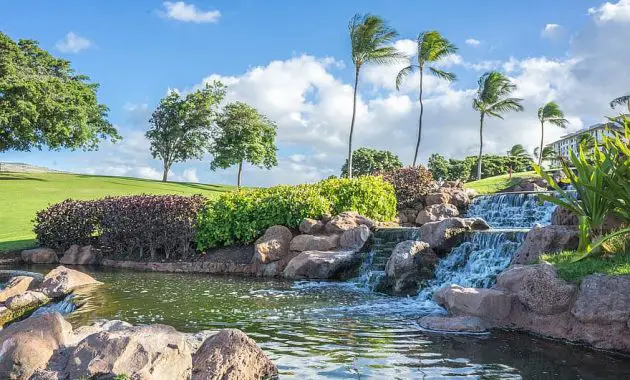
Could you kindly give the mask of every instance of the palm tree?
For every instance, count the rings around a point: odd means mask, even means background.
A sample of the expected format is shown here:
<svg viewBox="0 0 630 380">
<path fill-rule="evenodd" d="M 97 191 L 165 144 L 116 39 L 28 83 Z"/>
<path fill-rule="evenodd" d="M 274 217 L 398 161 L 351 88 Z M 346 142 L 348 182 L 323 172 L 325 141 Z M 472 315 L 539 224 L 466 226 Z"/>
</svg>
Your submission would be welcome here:
<svg viewBox="0 0 630 380">
<path fill-rule="evenodd" d="M 625 95 L 627 96 L 622 96 L 615 99 L 611 101 L 610 106 L 610 107 L 614 109 L 616 106 L 623 105 L 627 105 L 628 109 L 629 112 L 630 110 L 630 95 Z"/>
<path fill-rule="evenodd" d="M 516 144 L 508 151 L 508 155 L 511 157 L 520 158 L 530 158 L 529 154 L 521 144 Z"/>
<path fill-rule="evenodd" d="M 398 34 L 393 28 L 389 27 L 383 19 L 377 16 L 367 14 L 365 15 L 356 14 L 351 20 L 349 24 L 349 28 L 352 52 L 352 58 L 355 68 L 355 76 L 353 102 L 353 110 L 349 136 L 348 159 L 348 176 L 352 179 L 352 142 L 356 113 L 356 108 L 357 94 L 360 70 L 363 65 L 371 63 L 378 64 L 387 64 L 395 62 L 404 57 L 391 44 Z"/>
<path fill-rule="evenodd" d="M 567 129 L 568 120 L 564 118 L 564 114 L 557 103 L 552 101 L 547 103 L 543 106 L 538 109 L 538 118 L 540 122 L 541 128 L 541 135 L 540 146 L 539 150 L 544 152 L 543 146 L 544 136 L 544 125 L 546 121 L 551 124 L 560 128 Z M 542 154 L 538 161 L 538 165 L 541 166 L 542 162 Z"/>
<path fill-rule="evenodd" d="M 473 108 L 480 113 L 480 127 L 479 131 L 480 137 L 480 146 L 477 167 L 477 179 L 481 179 L 482 160 L 483 148 L 483 125 L 485 117 L 495 117 L 503 119 L 502 113 L 510 111 L 523 111 L 523 106 L 521 105 L 522 99 L 510 97 L 516 86 L 505 76 L 497 71 L 491 71 L 482 75 L 478 81 L 478 89 L 473 102 Z"/>
<path fill-rule="evenodd" d="M 399 91 L 403 79 L 417 70 L 420 74 L 419 85 L 419 92 L 420 114 L 418 124 L 418 134 L 413 163 L 414 167 L 416 164 L 421 140 L 423 109 L 423 79 L 425 64 L 439 61 L 457 51 L 456 46 L 443 37 L 436 31 L 427 31 L 420 34 L 417 39 L 417 53 L 416 51 L 417 64 L 411 64 L 401 69 L 396 78 L 396 87 Z M 429 66 L 428 68 L 429 72 L 439 78 L 444 79 L 450 82 L 456 79 L 455 74 L 441 70 L 435 67 Z"/>
<path fill-rule="evenodd" d="M 540 155 L 540 148 L 538 148 L 538 147 L 534 149 L 534 156 L 538 161 L 540 163 L 546 161 L 550 161 L 555 159 L 559 156 L 558 155 L 551 147 L 548 146 L 544 147 L 542 151 L 542 155 Z"/>
</svg>

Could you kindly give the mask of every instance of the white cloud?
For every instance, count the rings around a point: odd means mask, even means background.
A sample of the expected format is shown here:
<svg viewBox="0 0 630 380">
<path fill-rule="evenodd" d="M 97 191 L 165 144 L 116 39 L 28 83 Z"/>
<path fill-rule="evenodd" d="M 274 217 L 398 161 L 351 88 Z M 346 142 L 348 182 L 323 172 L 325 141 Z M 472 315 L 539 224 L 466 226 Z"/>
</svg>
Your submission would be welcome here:
<svg viewBox="0 0 630 380">
<path fill-rule="evenodd" d="M 196 168 L 188 168 L 183 171 L 182 176 L 185 182 L 199 183 L 200 181 L 197 175 L 197 173 Z"/>
<path fill-rule="evenodd" d="M 480 45 L 481 43 L 482 42 L 474 38 L 469 38 L 465 40 L 465 43 L 468 45 L 476 47 Z"/>
<path fill-rule="evenodd" d="M 200 10 L 195 4 L 187 4 L 183 1 L 171 2 L 166 0 L 163 4 L 165 11 L 161 13 L 163 17 L 185 22 L 202 23 L 217 23 L 221 15 L 220 11 L 217 10 L 205 11 Z"/>
<path fill-rule="evenodd" d="M 607 2 L 596 8 L 590 8 L 588 11 L 589 14 L 594 15 L 597 21 L 602 22 L 616 21 L 621 22 L 630 22 L 630 0 L 620 0 L 616 3 Z"/>
<path fill-rule="evenodd" d="M 564 29 L 561 25 L 552 23 L 550 24 L 546 24 L 544 28 L 542 29 L 541 33 L 541 37 L 554 40 L 560 39 L 564 34 Z"/>
<path fill-rule="evenodd" d="M 92 42 L 88 39 L 80 36 L 70 31 L 63 39 L 58 41 L 55 46 L 60 51 L 64 53 L 77 53 L 83 50 L 87 49 L 92 46 Z"/>
</svg>

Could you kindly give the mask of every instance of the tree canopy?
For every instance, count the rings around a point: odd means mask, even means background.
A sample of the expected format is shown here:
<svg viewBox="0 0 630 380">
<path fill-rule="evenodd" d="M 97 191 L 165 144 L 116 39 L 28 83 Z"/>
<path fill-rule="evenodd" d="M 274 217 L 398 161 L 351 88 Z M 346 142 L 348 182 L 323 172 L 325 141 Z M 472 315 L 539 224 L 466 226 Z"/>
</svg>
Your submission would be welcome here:
<svg viewBox="0 0 630 380">
<path fill-rule="evenodd" d="M 25 151 L 47 147 L 53 150 L 58 150 L 63 148 L 93 150 L 97 149 L 100 141 L 109 137 L 114 142 L 121 138 L 107 118 L 108 107 L 98 102 L 97 95 L 98 84 L 89 81 L 89 77 L 76 73 L 69 61 L 57 58 L 39 47 L 38 42 L 31 40 L 14 41 L 8 36 L 0 31 L 0 153 L 10 150 Z"/>
<path fill-rule="evenodd" d="M 195 158 L 200 160 L 209 148 L 213 124 L 217 116 L 219 104 L 225 96 L 225 86 L 221 83 L 216 81 L 207 85 L 202 89 L 194 91 L 184 96 L 173 91 L 163 98 L 153 113 L 150 120 L 151 128 L 146 132 L 146 136 L 150 141 L 151 145 L 150 150 L 153 157 L 161 159 L 163 163 L 163 181 L 168 180 L 168 173 L 173 163 L 180 162 Z"/>
<path fill-rule="evenodd" d="M 235 102 L 227 105 L 219 116 L 213 134 L 214 139 L 210 151 L 214 157 L 211 163 L 211 171 L 218 168 L 225 169 L 238 164 L 237 185 L 240 189 L 243 162 L 247 162 L 254 166 L 269 169 L 277 165 L 276 148 L 275 140 L 277 131 L 276 123 L 260 113 L 254 108 L 243 102 Z"/>
<path fill-rule="evenodd" d="M 352 175 L 355 176 L 369 175 L 381 171 L 388 171 L 404 167 L 398 156 L 386 150 L 379 150 L 363 147 L 353 151 L 353 162 Z M 341 168 L 341 177 L 347 177 L 348 175 L 348 159 Z"/>
</svg>

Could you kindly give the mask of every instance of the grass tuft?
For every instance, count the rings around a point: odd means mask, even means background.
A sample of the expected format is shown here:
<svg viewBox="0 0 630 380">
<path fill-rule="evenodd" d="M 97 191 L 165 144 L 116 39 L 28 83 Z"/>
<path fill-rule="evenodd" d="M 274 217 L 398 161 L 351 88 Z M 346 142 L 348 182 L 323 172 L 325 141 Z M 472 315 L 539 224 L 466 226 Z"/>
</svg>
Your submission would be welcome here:
<svg viewBox="0 0 630 380">
<path fill-rule="evenodd" d="M 578 254 L 573 251 L 565 251 L 557 254 L 549 254 L 541 255 L 540 260 L 545 261 L 555 266 L 559 276 L 568 281 L 578 282 L 585 277 L 592 274 L 604 274 L 613 276 L 630 275 L 630 252 L 614 253 L 606 253 L 592 254 L 581 260 L 576 262 L 571 262 Z"/>
<path fill-rule="evenodd" d="M 520 183 L 521 179 L 540 178 L 534 171 L 529 172 L 513 173 L 511 180 L 508 174 L 481 179 L 482 180 L 468 182 L 464 184 L 465 188 L 472 189 L 476 191 L 480 195 L 492 194 L 503 191 L 511 187 Z"/>
</svg>

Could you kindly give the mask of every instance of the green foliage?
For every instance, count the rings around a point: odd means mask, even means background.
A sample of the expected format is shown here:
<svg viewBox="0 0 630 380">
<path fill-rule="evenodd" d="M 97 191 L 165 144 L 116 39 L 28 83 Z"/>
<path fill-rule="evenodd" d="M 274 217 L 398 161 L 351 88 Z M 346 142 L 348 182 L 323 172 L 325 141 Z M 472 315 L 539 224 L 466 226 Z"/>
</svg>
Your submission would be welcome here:
<svg viewBox="0 0 630 380">
<path fill-rule="evenodd" d="M 211 84 L 206 84 L 205 88 L 195 91 L 183 96 L 177 92 L 173 91 L 160 101 L 150 120 L 151 128 L 145 133 L 151 144 L 150 150 L 153 158 L 160 158 L 163 163 L 163 181 L 167 180 L 169 170 L 173 163 L 180 162 L 195 158 L 200 159 L 207 150 L 211 136 L 212 125 L 217 115 L 218 106 L 225 95 L 225 86 L 217 81 Z"/>
<path fill-rule="evenodd" d="M 444 180 L 448 179 L 449 175 L 450 168 L 450 164 L 448 160 L 444 156 L 434 153 L 429 157 L 428 162 L 428 168 L 431 172 L 434 178 Z"/>
<path fill-rule="evenodd" d="M 510 157 L 531 159 L 530 155 L 529 154 L 524 147 L 520 144 L 516 144 L 509 150 L 508 155 Z"/>
<path fill-rule="evenodd" d="M 424 197 L 435 189 L 432 173 L 421 165 L 414 167 L 406 167 L 387 172 L 382 172 L 383 179 L 391 184 L 395 190 L 396 199 L 400 209 L 409 208 L 415 208 L 422 204 Z"/>
<path fill-rule="evenodd" d="M 377 172 L 397 169 L 403 166 L 398 156 L 386 150 L 379 150 L 363 147 L 356 150 L 353 154 L 353 171 L 352 176 L 356 176 L 371 175 Z M 348 159 L 341 168 L 341 177 L 348 177 Z"/>
<path fill-rule="evenodd" d="M 275 138 L 277 128 L 275 123 L 264 115 L 259 114 L 256 109 L 242 102 L 235 102 L 227 105 L 216 122 L 216 128 L 213 134 L 214 140 L 210 151 L 213 155 L 210 169 L 214 170 L 218 168 L 225 169 L 235 165 L 239 165 L 238 184 L 239 188 L 243 161 L 255 166 L 269 169 L 277 165 Z"/>
<path fill-rule="evenodd" d="M 559 276 L 568 281 L 580 281 L 585 277 L 592 274 L 603 274 L 611 276 L 615 276 L 630 275 L 630 251 L 625 251 L 613 254 L 607 253 L 599 253 L 593 254 L 583 259 L 579 259 L 583 254 L 573 251 L 566 251 L 556 254 L 541 255 L 540 260 L 551 263 L 555 266 Z"/>
<path fill-rule="evenodd" d="M 554 160 L 559 155 L 549 146 L 545 146 L 542 151 L 542 158 L 540 155 L 540 149 L 541 148 L 537 147 L 534 149 L 534 157 L 541 163 Z"/>
<path fill-rule="evenodd" d="M 434 154 L 429 158 L 429 168 L 436 178 L 440 178 L 444 180 L 467 182 L 476 179 L 476 174 L 473 169 L 479 158 L 471 155 L 463 160 L 453 159 L 446 160 L 442 155 Z M 525 151 L 521 152 L 516 150 L 514 155 L 507 156 L 491 155 L 483 155 L 483 159 L 484 163 L 481 174 L 482 179 L 507 174 L 511 168 L 513 173 L 525 172 L 533 169 L 531 158 L 527 155 Z"/>
<path fill-rule="evenodd" d="M 521 184 L 523 179 L 535 179 L 539 178 L 533 171 L 532 172 L 514 173 L 511 178 L 508 174 L 494 177 L 485 178 L 481 180 L 468 182 L 463 185 L 467 188 L 475 190 L 479 195 L 492 194 L 499 192 L 502 192 L 515 186 Z"/>
<path fill-rule="evenodd" d="M 392 220 L 396 212 L 396 201 L 393 187 L 379 177 L 364 176 L 353 179 L 327 179 L 312 185 L 282 186 L 226 193 L 215 200 L 207 203 L 203 210 L 199 213 L 197 231 L 197 244 L 199 250 L 204 251 L 213 247 L 241 243 L 251 243 L 268 228 L 274 225 L 283 225 L 295 229 L 304 218 L 320 218 L 325 215 L 335 214 L 345 211 L 356 211 L 368 217 L 378 220 Z"/>
<path fill-rule="evenodd" d="M 557 103 L 552 101 L 547 103 L 543 106 L 539 108 L 538 113 L 538 118 L 540 122 L 541 128 L 541 134 L 540 147 L 538 148 L 539 152 L 543 151 L 543 154 L 538 156 L 538 166 L 542 165 L 542 160 L 543 162 L 545 152 L 544 147 L 544 127 L 545 123 L 547 123 L 563 129 L 566 129 L 569 123 L 564 114 Z"/>
<path fill-rule="evenodd" d="M 98 84 L 90 82 L 87 76 L 76 73 L 68 61 L 53 56 L 39 47 L 37 41 L 20 39 L 17 43 L 0 31 L 0 153 L 9 150 L 28 151 L 33 148 L 40 149 L 47 147 L 54 150 L 79 148 L 89 150 L 97 149 L 100 141 L 108 137 L 113 141 L 121 139 L 116 130 L 107 120 L 108 108 L 97 100 Z"/>
</svg>

